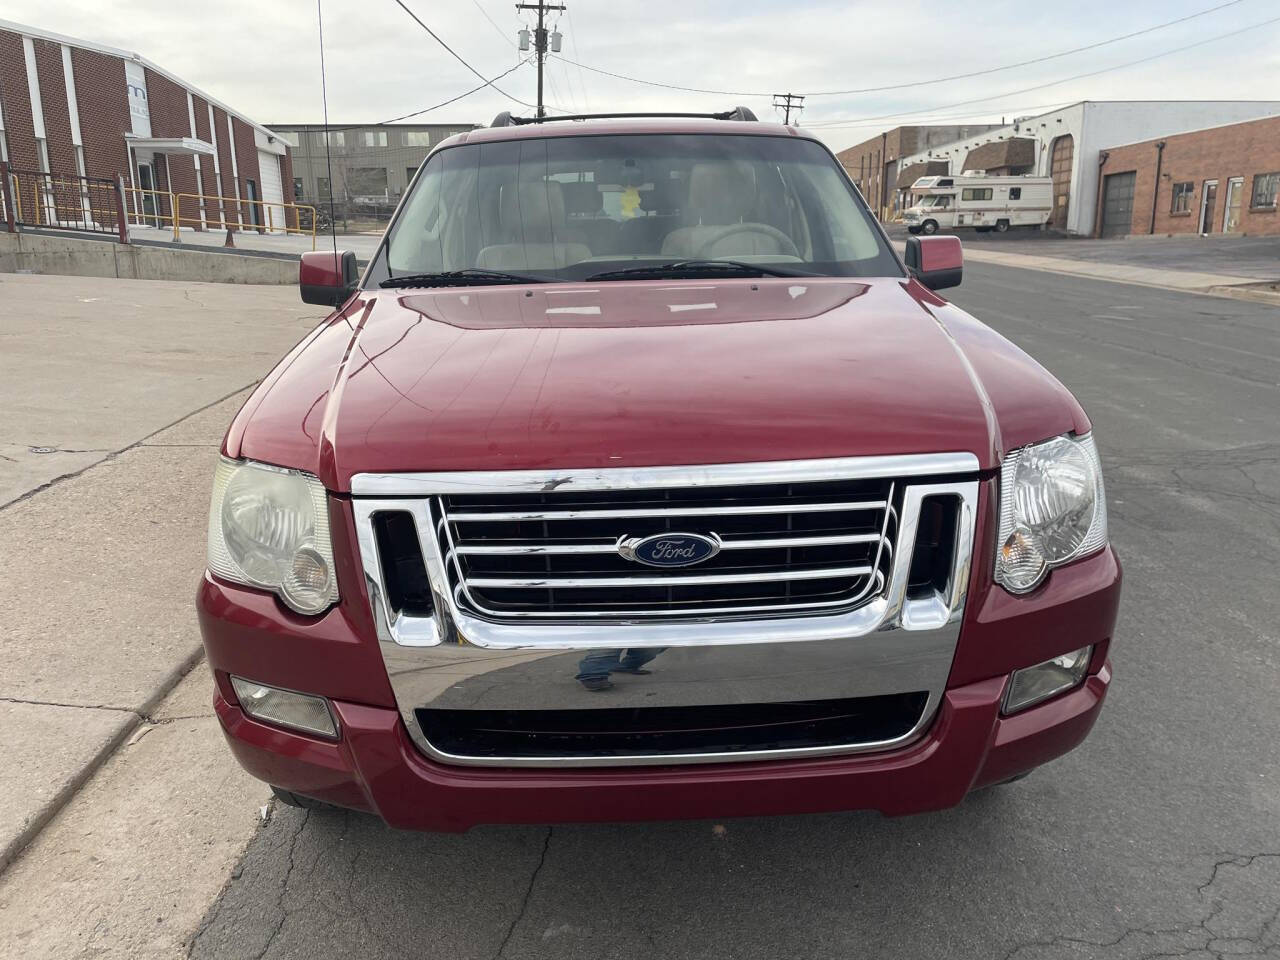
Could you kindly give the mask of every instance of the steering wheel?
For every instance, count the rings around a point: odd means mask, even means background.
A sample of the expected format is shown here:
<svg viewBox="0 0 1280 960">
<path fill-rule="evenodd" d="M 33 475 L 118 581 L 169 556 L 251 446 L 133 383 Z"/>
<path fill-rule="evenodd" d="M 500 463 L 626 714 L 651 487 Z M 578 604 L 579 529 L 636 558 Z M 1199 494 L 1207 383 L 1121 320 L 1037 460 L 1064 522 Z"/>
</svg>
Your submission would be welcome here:
<svg viewBox="0 0 1280 960">
<path fill-rule="evenodd" d="M 694 254 L 695 257 L 708 257 L 712 248 L 726 238 L 745 233 L 752 233 L 772 238 L 780 244 L 782 254 L 800 258 L 798 249 L 790 237 L 782 231 L 772 226 L 761 223 L 740 223 L 726 226 L 712 234 L 702 242 Z"/>
</svg>

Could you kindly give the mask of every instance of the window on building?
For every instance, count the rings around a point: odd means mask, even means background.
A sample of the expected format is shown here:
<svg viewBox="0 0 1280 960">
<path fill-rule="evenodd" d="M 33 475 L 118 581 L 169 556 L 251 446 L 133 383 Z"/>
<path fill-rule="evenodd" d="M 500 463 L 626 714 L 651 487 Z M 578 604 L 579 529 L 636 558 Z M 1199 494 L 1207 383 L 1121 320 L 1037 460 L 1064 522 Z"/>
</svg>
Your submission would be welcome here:
<svg viewBox="0 0 1280 960">
<path fill-rule="evenodd" d="M 1251 202 L 1251 208 L 1275 208 L 1277 204 L 1277 195 L 1280 190 L 1280 171 L 1262 174 L 1255 174 L 1253 181 L 1253 190 Z"/>
<path fill-rule="evenodd" d="M 363 146 L 368 148 L 377 147 L 386 147 L 388 143 L 387 131 L 365 131 L 362 135 L 362 142 Z"/>
<path fill-rule="evenodd" d="M 300 145 L 300 137 L 298 133 L 294 131 L 287 131 L 281 132 L 277 131 L 276 135 L 284 142 L 295 148 Z"/>
<path fill-rule="evenodd" d="M 1178 182 L 1172 185 L 1171 214 L 1190 213 L 1194 190 L 1194 182 Z"/>
<path fill-rule="evenodd" d="M 359 197 L 388 196 L 388 170 L 384 167 L 357 167 L 349 169 L 346 179 L 348 193 L 352 196 Z"/>
<path fill-rule="evenodd" d="M 328 135 L 329 139 L 329 146 L 334 147 L 345 147 L 345 136 L 343 131 L 330 131 Z"/>
<path fill-rule="evenodd" d="M 431 144 L 431 135 L 429 131 L 407 131 L 405 134 L 405 142 L 407 146 L 420 147 L 429 147 Z"/>
<path fill-rule="evenodd" d="M 406 183 L 411 183 L 413 179 L 417 172 L 418 168 L 416 167 L 406 167 Z"/>
<path fill-rule="evenodd" d="M 331 197 L 331 183 L 329 178 L 318 177 L 316 182 L 317 184 L 317 194 L 319 198 L 327 199 Z"/>
<path fill-rule="evenodd" d="M 300 199 L 305 196 L 302 178 L 293 178 L 294 193 L 295 199 Z"/>
<path fill-rule="evenodd" d="M 961 199 L 967 201 L 980 201 L 991 200 L 993 195 L 992 188 L 962 188 Z"/>
<path fill-rule="evenodd" d="M 1009 200 L 1020 200 L 1021 196 L 1021 187 L 1011 187 L 1009 190 Z"/>
</svg>

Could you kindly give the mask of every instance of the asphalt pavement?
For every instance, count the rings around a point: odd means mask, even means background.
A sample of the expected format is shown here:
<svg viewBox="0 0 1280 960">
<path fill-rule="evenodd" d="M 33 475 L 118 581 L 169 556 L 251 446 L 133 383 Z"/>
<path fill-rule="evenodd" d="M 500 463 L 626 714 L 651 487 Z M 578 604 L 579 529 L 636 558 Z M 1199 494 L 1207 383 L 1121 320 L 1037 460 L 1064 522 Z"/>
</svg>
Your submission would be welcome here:
<svg viewBox="0 0 1280 960">
<path fill-rule="evenodd" d="M 1127 570 L 1121 618 L 1112 649 L 1116 679 L 1098 726 L 1083 747 L 1016 784 L 980 792 L 952 811 L 892 821 L 871 813 L 626 825 L 479 828 L 461 836 L 396 833 L 369 816 L 279 809 L 254 839 L 230 883 L 209 911 L 190 951 L 197 958 L 449 957 L 648 958 L 934 957 L 1019 960 L 1280 954 L 1280 590 L 1280 310 L 1274 306 L 978 263 L 953 299 L 1027 349 L 1075 391 L 1092 417 L 1106 472 L 1112 537 Z"/>
</svg>

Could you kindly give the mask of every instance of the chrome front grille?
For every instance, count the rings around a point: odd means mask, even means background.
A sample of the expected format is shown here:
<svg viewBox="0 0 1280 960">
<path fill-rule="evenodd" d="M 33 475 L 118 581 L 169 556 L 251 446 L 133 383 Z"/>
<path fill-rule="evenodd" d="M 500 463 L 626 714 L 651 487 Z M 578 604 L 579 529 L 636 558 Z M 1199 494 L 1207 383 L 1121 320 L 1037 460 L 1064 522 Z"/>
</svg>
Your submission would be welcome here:
<svg viewBox="0 0 1280 960">
<path fill-rule="evenodd" d="M 438 553 L 443 557 L 452 597 L 460 609 L 488 618 L 627 618 L 711 616 L 850 609 L 883 592 L 894 552 L 900 484 L 892 478 L 628 490 L 530 492 L 511 494 L 448 494 L 431 498 L 430 513 Z M 720 542 L 717 555 L 689 567 L 652 567 L 627 558 L 619 548 L 626 541 L 666 533 L 697 534 Z"/>
</svg>

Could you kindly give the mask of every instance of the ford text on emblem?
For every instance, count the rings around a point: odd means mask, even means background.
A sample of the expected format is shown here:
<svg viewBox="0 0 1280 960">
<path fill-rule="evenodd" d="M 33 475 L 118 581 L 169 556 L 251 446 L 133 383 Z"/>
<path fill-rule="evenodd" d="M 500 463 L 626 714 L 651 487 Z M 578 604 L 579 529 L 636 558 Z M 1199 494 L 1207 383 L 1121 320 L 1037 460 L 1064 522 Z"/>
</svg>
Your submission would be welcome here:
<svg viewBox="0 0 1280 960">
<path fill-rule="evenodd" d="M 708 536 L 686 533 L 665 533 L 642 538 L 623 538 L 618 545 L 618 551 L 624 558 L 655 567 L 681 567 L 696 564 L 715 556 L 721 548 L 721 541 L 714 535 Z"/>
</svg>

